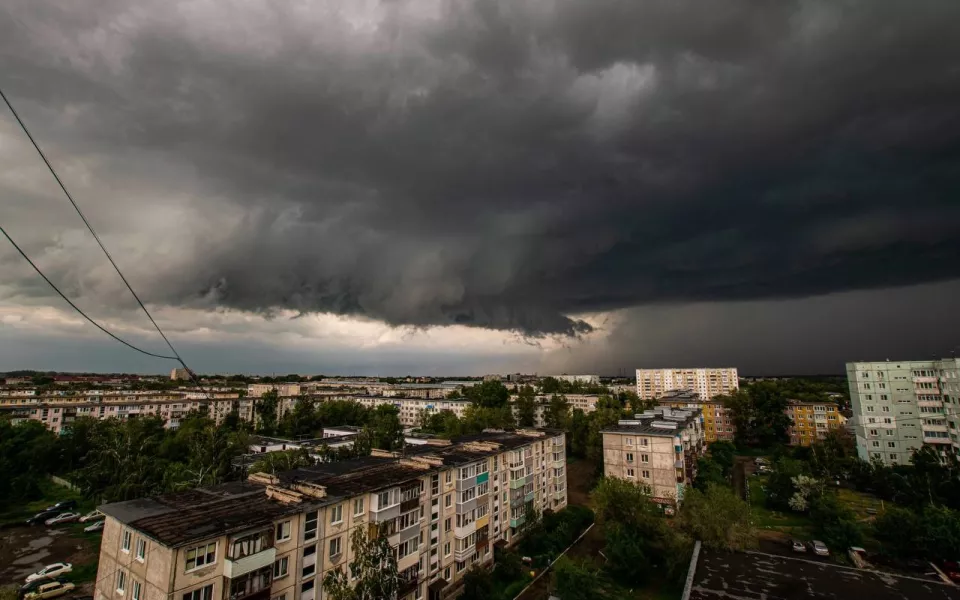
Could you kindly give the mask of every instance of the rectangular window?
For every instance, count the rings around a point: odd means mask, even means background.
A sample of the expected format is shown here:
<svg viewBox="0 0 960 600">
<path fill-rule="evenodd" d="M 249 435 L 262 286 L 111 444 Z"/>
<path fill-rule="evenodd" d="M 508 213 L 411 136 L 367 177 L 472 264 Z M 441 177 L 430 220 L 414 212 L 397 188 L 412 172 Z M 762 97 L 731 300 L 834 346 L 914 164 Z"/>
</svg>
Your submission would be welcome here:
<svg viewBox="0 0 960 600">
<path fill-rule="evenodd" d="M 648 463 L 649 461 L 649 455 L 647 454 L 641 454 L 641 462 L 644 463 Z"/>
<path fill-rule="evenodd" d="M 317 538 L 318 518 L 318 511 L 314 511 L 310 513 L 307 513 L 304 526 L 304 540 L 311 540 Z"/>
<path fill-rule="evenodd" d="M 338 524 L 342 523 L 342 505 L 337 505 L 337 506 L 330 508 L 330 525 Z"/>
<path fill-rule="evenodd" d="M 138 538 L 136 545 L 136 550 L 135 555 L 136 559 L 142 562 L 145 560 L 146 548 L 146 542 L 144 539 Z"/>
<path fill-rule="evenodd" d="M 452 519 L 448 518 L 445 520 L 444 527 L 444 531 L 448 533 L 451 529 L 451 520 Z"/>
<path fill-rule="evenodd" d="M 642 477 L 645 478 L 649 478 L 650 476 L 650 471 L 646 470 L 642 471 Z"/>
<path fill-rule="evenodd" d="M 291 521 L 285 521 L 276 525 L 276 541 L 279 542 L 285 541 L 290 539 L 291 535 Z"/>
<path fill-rule="evenodd" d="M 628 478 L 632 478 L 635 476 L 634 469 L 630 468 L 632 469 L 627 469 L 627 476 Z"/>
<path fill-rule="evenodd" d="M 358 516 L 364 514 L 364 498 L 354 499 L 354 515 Z"/>
<path fill-rule="evenodd" d="M 288 574 L 288 564 L 289 560 L 288 557 L 284 557 L 275 561 L 274 566 L 273 575 L 274 579 L 278 579 L 284 577 Z"/>
<path fill-rule="evenodd" d="M 445 498 L 445 507 L 448 508 L 451 506 L 452 502 L 452 492 L 451 494 L 447 494 Z"/>
<path fill-rule="evenodd" d="M 188 593 L 183 594 L 183 600 L 212 600 L 213 592 L 213 583 Z"/>
<path fill-rule="evenodd" d="M 448 470 L 445 475 L 445 482 L 448 484 L 452 482 L 452 470 Z"/>
<path fill-rule="evenodd" d="M 449 556 L 451 553 L 451 543 L 449 542 L 445 542 L 444 547 L 444 556 Z"/>
<path fill-rule="evenodd" d="M 633 462 L 634 458 L 634 457 L 633 453 L 626 453 L 626 461 L 629 462 Z"/>
<path fill-rule="evenodd" d="M 187 549 L 186 553 L 185 570 L 190 571 L 216 562 L 217 542 L 210 543 Z"/>
<path fill-rule="evenodd" d="M 141 595 L 142 587 L 140 583 L 134 580 L 133 584 L 132 599 L 135 600 L 141 600 Z"/>
<path fill-rule="evenodd" d="M 337 537 L 330 540 L 329 547 L 329 556 L 332 558 L 337 556 L 341 554 L 342 546 L 342 537 Z"/>
<path fill-rule="evenodd" d="M 118 569 L 116 579 L 116 586 L 117 592 L 122 593 L 125 591 L 126 573 L 122 569 Z"/>
<path fill-rule="evenodd" d="M 122 551 L 129 553 L 131 546 L 132 535 L 130 531 L 124 529 L 122 540 L 122 548 L 121 546 Z"/>
<path fill-rule="evenodd" d="M 389 491 L 387 491 L 378 493 L 378 508 L 381 509 L 390 506 L 390 495 Z"/>
</svg>

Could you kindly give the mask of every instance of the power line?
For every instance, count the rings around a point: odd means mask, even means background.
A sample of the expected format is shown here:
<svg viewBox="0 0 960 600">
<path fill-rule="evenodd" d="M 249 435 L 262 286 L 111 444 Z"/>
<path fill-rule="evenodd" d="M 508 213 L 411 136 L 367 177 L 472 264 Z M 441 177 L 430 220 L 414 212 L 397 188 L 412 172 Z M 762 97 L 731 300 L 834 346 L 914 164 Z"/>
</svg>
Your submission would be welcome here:
<svg viewBox="0 0 960 600">
<path fill-rule="evenodd" d="M 13 115 L 17 122 L 36 150 L 61 189 L 76 211 L 129 291 L 172 352 L 175 357 L 161 357 L 176 360 L 182 365 L 198 388 L 206 394 L 209 400 L 209 395 L 203 388 L 195 376 L 156 322 L 119 268 L 111 255 L 94 229 L 81 210 L 52 165 L 7 97 L 0 88 L 0 96 Z M 107 331 L 98 325 L 102 331 Z M 21 250 L 21 255 L 26 256 Z M 130 344 L 123 342 L 132 348 Z M 119 340 L 116 336 L 110 335 Z"/>
<path fill-rule="evenodd" d="M 0 231 L 20 254 L 41 277 L 75 310 L 89 322 L 115 340 L 136 351 L 149 356 L 164 359 L 173 360 L 177 360 L 177 357 L 156 354 L 142 349 L 124 340 L 102 326 L 86 314 L 77 306 L 62 292 L 58 288 L 36 265 L 16 243 L 0 225 Z"/>
</svg>

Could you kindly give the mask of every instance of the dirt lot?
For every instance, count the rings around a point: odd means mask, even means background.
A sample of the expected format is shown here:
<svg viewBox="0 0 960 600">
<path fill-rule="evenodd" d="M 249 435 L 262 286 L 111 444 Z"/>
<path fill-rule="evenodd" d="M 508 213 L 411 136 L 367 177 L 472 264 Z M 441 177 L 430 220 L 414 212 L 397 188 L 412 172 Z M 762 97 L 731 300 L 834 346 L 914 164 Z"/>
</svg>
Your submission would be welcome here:
<svg viewBox="0 0 960 600">
<path fill-rule="evenodd" d="M 76 581 L 78 587 L 76 595 L 91 594 L 99 550 L 99 541 L 97 537 L 80 533 L 81 526 L 76 524 L 62 528 L 52 528 L 19 526 L 0 530 L 0 586 L 12 584 L 22 584 L 25 577 L 46 565 L 55 562 L 68 562 L 73 564 L 76 570 L 70 579 L 81 579 L 87 581 Z"/>
</svg>

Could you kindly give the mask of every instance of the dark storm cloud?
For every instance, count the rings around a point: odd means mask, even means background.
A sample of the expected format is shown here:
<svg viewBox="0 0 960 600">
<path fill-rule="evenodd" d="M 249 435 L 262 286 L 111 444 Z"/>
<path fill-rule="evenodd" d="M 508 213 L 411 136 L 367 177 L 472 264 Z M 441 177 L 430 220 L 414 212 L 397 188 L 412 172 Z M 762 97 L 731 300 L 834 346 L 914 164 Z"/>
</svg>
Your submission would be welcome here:
<svg viewBox="0 0 960 600">
<path fill-rule="evenodd" d="M 589 327 L 567 315 L 652 303 L 797 297 L 834 291 L 906 285 L 960 276 L 960 35 L 960 4 L 954 1 L 692 2 L 683 1 L 323 2 L 302 6 L 189 2 L 112 2 L 86 6 L 32 0 L 12 3 L 0 23 L 4 86 L 52 145 L 98 157 L 96 175 L 119 174 L 130 155 L 178 167 L 198 180 L 190 194 L 205 220 L 184 227 L 184 254 L 149 272 L 148 297 L 179 306 L 218 305 L 259 312 L 283 308 L 367 316 L 399 325 L 465 324 L 538 333 L 573 333 Z M 138 185 L 162 194 L 173 178 L 138 174 Z M 136 212 L 138 199 L 125 195 L 90 200 Z M 231 218 L 217 219 L 215 206 L 226 206 Z"/>
</svg>

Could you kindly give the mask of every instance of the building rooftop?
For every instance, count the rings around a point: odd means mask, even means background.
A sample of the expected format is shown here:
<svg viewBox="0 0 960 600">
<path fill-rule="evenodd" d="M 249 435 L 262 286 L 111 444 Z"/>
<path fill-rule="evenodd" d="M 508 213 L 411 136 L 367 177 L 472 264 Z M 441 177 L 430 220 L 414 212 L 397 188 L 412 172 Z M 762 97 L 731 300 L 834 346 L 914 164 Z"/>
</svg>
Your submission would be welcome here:
<svg viewBox="0 0 960 600">
<path fill-rule="evenodd" d="M 682 432 L 692 423 L 700 420 L 702 411 L 698 409 L 673 409 L 666 407 L 658 407 L 640 414 L 635 414 L 633 419 L 621 419 L 618 424 L 604 428 L 600 433 L 619 433 L 669 437 L 674 437 Z"/>
<path fill-rule="evenodd" d="M 704 548 L 700 552 L 693 578 L 689 600 L 713 600 L 735 598 L 743 600 L 782 600 L 800 598 L 836 599 L 869 598 L 873 600 L 937 600 L 960 599 L 960 588 L 935 581 L 843 566 L 833 563 L 754 552 L 742 553 L 721 552 Z"/>
</svg>

